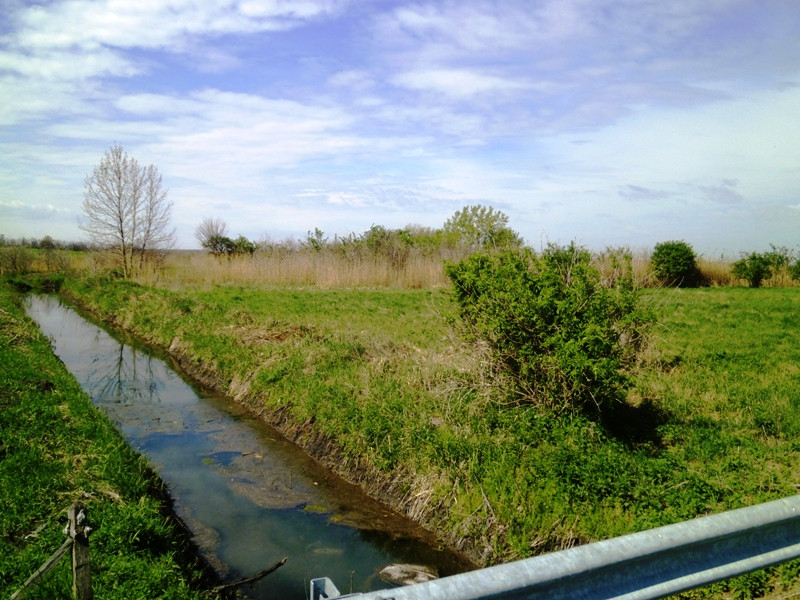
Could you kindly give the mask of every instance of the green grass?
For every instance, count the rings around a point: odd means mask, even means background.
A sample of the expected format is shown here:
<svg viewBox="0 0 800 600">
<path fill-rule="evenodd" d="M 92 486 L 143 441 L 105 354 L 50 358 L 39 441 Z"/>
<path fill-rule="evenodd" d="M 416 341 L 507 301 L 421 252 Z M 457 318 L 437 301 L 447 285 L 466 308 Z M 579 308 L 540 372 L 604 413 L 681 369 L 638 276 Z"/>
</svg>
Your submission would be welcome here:
<svg viewBox="0 0 800 600">
<path fill-rule="evenodd" d="M 95 410 L 90 401 L 51 350 L 48 342 L 25 315 L 16 295 L 4 284 L 0 284 L 0 507 L 0 577 L 4 592 L 13 593 L 63 543 L 65 508 L 78 499 L 88 506 L 90 521 L 95 530 L 90 539 L 94 595 L 99 598 L 200 598 L 204 574 L 188 550 L 188 540 L 176 520 L 169 515 L 166 495 L 156 477 L 141 458 L 128 447 L 105 417 Z M 28 598 L 72 598 L 68 556 Z"/>
<path fill-rule="evenodd" d="M 668 420 L 658 431 L 664 447 L 660 452 L 678 457 L 688 472 L 696 473 L 713 489 L 720 505 L 729 508 L 796 493 L 800 478 L 799 442 L 800 423 L 800 332 L 796 325 L 800 316 L 800 292 L 790 288 L 752 289 L 728 288 L 664 292 L 659 295 L 663 314 L 662 325 L 656 340 L 651 367 L 642 371 L 637 391 L 640 397 L 653 399 L 668 414 Z"/>
<path fill-rule="evenodd" d="M 217 379 L 220 388 L 256 409 L 287 415 L 292 426 L 301 424 L 336 441 L 335 468 L 368 485 L 376 472 L 386 484 L 372 487 L 375 493 L 390 493 L 393 505 L 436 529 L 449 543 L 466 548 L 484 564 L 509 560 L 795 494 L 800 483 L 800 410 L 800 329 L 800 293 L 795 289 L 759 289 L 727 288 L 648 291 L 647 299 L 661 314 L 653 343 L 637 372 L 629 401 L 600 420 L 581 414 L 558 414 L 518 402 L 492 371 L 481 348 L 465 343 L 446 324 L 450 307 L 442 293 L 416 290 L 267 289 L 221 286 L 208 291 L 171 292 L 118 281 L 67 281 L 69 293 L 109 320 L 166 349 L 170 346 L 201 373 Z M 768 584 L 757 574 L 710 588 L 742 597 L 792 581 L 794 563 L 774 570 Z M 307 432 L 297 440 L 313 447 Z"/>
</svg>

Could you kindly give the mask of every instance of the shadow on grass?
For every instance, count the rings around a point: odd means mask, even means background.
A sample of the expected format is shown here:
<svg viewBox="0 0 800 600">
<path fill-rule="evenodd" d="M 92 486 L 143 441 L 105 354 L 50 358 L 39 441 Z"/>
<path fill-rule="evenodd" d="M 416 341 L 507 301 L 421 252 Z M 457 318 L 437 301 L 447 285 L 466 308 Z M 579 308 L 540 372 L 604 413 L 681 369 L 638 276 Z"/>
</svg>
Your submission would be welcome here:
<svg viewBox="0 0 800 600">
<path fill-rule="evenodd" d="M 603 426 L 608 433 L 623 443 L 634 445 L 649 443 L 657 446 L 661 444 L 661 437 L 658 431 L 659 427 L 667 423 L 671 420 L 670 414 L 650 401 L 646 400 L 637 406 L 625 402 L 615 403 L 611 406 L 605 408 L 603 412 L 596 417 L 598 422 Z"/>
</svg>

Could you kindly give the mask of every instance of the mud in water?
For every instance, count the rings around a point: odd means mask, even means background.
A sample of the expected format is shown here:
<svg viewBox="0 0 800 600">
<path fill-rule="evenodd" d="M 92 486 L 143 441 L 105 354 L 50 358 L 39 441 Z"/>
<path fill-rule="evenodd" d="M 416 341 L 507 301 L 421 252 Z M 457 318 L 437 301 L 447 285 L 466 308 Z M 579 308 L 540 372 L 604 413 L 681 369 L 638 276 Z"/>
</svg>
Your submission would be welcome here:
<svg viewBox="0 0 800 600">
<path fill-rule="evenodd" d="M 255 585 L 241 589 L 247 598 L 306 598 L 309 579 L 329 576 L 344 594 L 391 587 L 377 576 L 381 569 L 394 562 L 428 565 L 444 576 L 469 569 L 469 564 L 461 557 L 441 548 L 433 537 L 409 520 L 401 517 L 326 470 L 273 429 L 228 400 L 208 394 L 183 380 L 165 361 L 137 345 L 117 339 L 53 297 L 32 295 L 27 302 L 28 313 L 51 340 L 55 351 L 100 408 L 106 412 L 132 446 L 144 454 L 168 486 L 179 516 L 188 524 L 201 551 L 226 581 L 251 576 L 286 556 L 287 564 Z"/>
</svg>

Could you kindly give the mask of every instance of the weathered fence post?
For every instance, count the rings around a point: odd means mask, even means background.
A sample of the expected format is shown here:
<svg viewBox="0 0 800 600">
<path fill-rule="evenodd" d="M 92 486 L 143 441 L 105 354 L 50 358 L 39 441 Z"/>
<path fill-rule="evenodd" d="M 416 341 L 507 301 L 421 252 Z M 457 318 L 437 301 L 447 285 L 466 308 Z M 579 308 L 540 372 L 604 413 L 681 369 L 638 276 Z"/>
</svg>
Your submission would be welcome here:
<svg viewBox="0 0 800 600">
<path fill-rule="evenodd" d="M 72 552 L 73 596 L 76 600 L 93 600 L 89 556 L 89 548 L 88 535 L 91 530 L 88 526 L 86 518 L 86 509 L 82 504 L 77 503 L 70 506 L 68 510 L 69 528 L 69 536 L 73 539 Z"/>
</svg>

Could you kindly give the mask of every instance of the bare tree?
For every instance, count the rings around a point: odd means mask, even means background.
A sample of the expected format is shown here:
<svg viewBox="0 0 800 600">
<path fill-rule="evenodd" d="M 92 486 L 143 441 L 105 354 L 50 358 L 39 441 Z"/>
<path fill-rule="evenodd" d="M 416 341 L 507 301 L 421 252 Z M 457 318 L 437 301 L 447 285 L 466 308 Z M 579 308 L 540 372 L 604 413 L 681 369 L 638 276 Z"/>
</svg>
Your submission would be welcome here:
<svg viewBox="0 0 800 600">
<path fill-rule="evenodd" d="M 162 176 L 154 165 L 143 167 L 119 145 L 113 145 L 105 154 L 102 160 L 85 179 L 83 209 L 86 219 L 80 226 L 88 233 L 94 242 L 113 251 L 116 256 L 126 278 L 131 277 L 136 269 L 142 269 L 147 253 L 160 248 L 169 248 L 174 242 L 174 230 L 170 229 L 172 203 L 167 200 L 167 190 L 162 187 Z"/>
<path fill-rule="evenodd" d="M 144 169 L 144 204 L 142 213 L 144 218 L 139 229 L 138 240 L 138 249 L 140 253 L 140 268 L 142 267 L 147 254 L 162 249 L 172 248 L 175 241 L 175 230 L 170 228 L 170 222 L 172 203 L 167 200 L 167 190 L 162 186 L 162 176 L 156 167 L 152 164 Z"/>
<path fill-rule="evenodd" d="M 233 241 L 227 235 L 227 225 L 222 219 L 205 217 L 195 229 L 195 238 L 202 248 L 207 249 L 217 256 L 221 254 L 229 253 L 222 248 L 227 245 L 233 246 Z"/>
</svg>

